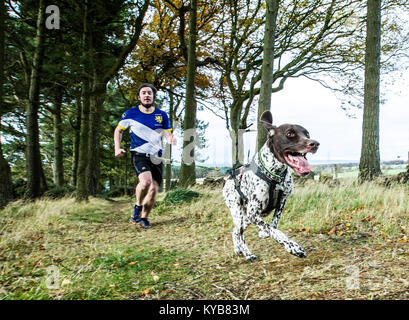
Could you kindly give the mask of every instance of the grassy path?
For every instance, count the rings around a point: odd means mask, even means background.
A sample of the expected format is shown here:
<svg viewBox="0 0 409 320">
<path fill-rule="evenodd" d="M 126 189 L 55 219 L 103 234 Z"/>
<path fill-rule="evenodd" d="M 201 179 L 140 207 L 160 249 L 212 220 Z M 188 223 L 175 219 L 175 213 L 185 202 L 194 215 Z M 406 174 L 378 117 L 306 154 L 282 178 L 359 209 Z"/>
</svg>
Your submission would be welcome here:
<svg viewBox="0 0 409 320">
<path fill-rule="evenodd" d="M 290 255 L 279 245 L 270 239 L 258 239 L 256 228 L 250 227 L 246 232 L 246 240 L 250 249 L 259 257 L 259 261 L 251 264 L 233 254 L 231 237 L 232 225 L 229 213 L 223 203 L 220 190 L 195 189 L 203 195 L 190 203 L 171 204 L 160 200 L 151 215 L 152 229 L 144 230 L 128 223 L 132 199 L 123 198 L 112 201 L 93 198 L 86 204 L 76 204 L 73 199 L 43 200 L 28 204 L 14 203 L 0 212 L 0 299 L 409 299 L 409 246 L 407 239 L 409 207 L 406 199 L 407 189 L 399 189 L 394 199 L 389 199 L 387 191 L 372 191 L 390 202 L 386 204 L 394 213 L 390 216 L 382 212 L 381 199 L 374 198 L 370 203 L 361 203 L 359 195 L 352 192 L 364 192 L 363 199 L 368 198 L 368 192 L 374 188 L 341 189 L 298 187 L 280 222 L 280 229 L 303 246 L 307 252 L 307 259 L 301 259 Z M 341 191 L 346 197 L 337 196 L 328 207 L 328 200 Z M 309 206 L 300 206 L 307 201 Z"/>
</svg>

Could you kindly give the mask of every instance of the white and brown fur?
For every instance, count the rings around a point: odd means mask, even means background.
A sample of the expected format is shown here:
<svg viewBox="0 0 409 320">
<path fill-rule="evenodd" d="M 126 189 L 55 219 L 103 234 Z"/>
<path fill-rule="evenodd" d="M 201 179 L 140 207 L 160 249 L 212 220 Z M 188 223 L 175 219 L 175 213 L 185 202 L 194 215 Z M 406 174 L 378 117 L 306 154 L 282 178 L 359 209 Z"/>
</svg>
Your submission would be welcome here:
<svg viewBox="0 0 409 320">
<path fill-rule="evenodd" d="M 300 245 L 287 237 L 284 233 L 277 229 L 278 224 L 287 199 L 293 190 L 293 180 L 289 169 L 282 182 L 276 184 L 275 188 L 283 190 L 283 195 L 273 217 L 271 224 L 266 223 L 262 218 L 262 212 L 267 208 L 269 201 L 269 184 L 258 176 L 253 171 L 249 170 L 243 173 L 240 183 L 240 191 L 249 199 L 247 203 L 242 199 L 235 188 L 235 184 L 232 178 L 228 178 L 223 188 L 223 196 L 226 204 L 230 210 L 234 223 L 234 227 L 232 235 L 235 254 L 242 255 L 250 262 L 256 261 L 257 257 L 251 253 L 245 242 L 244 236 L 244 232 L 251 223 L 259 228 L 259 238 L 271 237 L 280 244 L 283 245 L 286 251 L 298 257 L 306 257 L 306 253 Z M 260 155 L 266 168 L 271 172 L 278 174 L 282 174 L 287 167 L 282 153 L 284 149 L 293 148 L 297 150 L 309 150 L 309 152 L 315 152 L 319 144 L 315 140 L 310 140 L 308 132 L 300 126 L 294 125 L 283 125 L 279 127 L 272 126 L 272 117 L 270 111 L 264 113 L 260 120 L 269 132 L 270 134 L 268 139 L 260 151 Z M 288 141 L 279 135 L 288 130 L 289 126 L 297 129 L 300 137 L 297 141 Z M 256 164 L 262 169 L 262 166 L 258 159 L 257 153 L 255 157 Z M 304 148 L 307 145 L 313 145 L 311 141 L 315 142 L 317 146 Z"/>
</svg>

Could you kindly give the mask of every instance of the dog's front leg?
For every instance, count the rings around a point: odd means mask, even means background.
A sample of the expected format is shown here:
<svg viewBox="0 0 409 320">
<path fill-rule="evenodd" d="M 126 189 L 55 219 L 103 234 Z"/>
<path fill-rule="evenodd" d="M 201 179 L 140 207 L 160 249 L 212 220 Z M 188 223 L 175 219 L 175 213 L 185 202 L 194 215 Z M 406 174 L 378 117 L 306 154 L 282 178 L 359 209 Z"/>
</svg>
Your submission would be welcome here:
<svg viewBox="0 0 409 320">
<path fill-rule="evenodd" d="M 306 254 L 303 248 L 298 244 L 289 238 L 283 233 L 279 229 L 273 228 L 264 221 L 261 218 L 258 212 L 260 211 L 258 202 L 254 201 L 249 203 L 247 212 L 250 222 L 259 228 L 261 234 L 268 234 L 276 241 L 280 244 L 284 246 L 285 250 L 290 253 L 299 257 L 305 257 Z"/>
<path fill-rule="evenodd" d="M 279 222 L 287 200 L 287 196 L 283 196 L 276 210 L 275 211 L 271 224 L 271 227 L 275 229 L 277 228 Z"/>
<path fill-rule="evenodd" d="M 270 225 L 270 228 L 276 229 L 280 220 L 281 216 L 285 206 L 286 200 L 288 196 L 283 196 L 283 197 L 280 202 L 275 211 L 272 221 Z M 267 238 L 271 236 L 270 230 L 266 231 L 260 230 L 258 234 L 259 238 L 263 238 L 261 239 Z"/>
<path fill-rule="evenodd" d="M 259 228 L 259 237 L 262 238 L 266 238 L 271 236 L 270 227 L 260 216 L 261 206 L 261 201 L 253 201 L 249 203 L 247 211 L 248 218 L 252 224 L 253 224 Z"/>
</svg>

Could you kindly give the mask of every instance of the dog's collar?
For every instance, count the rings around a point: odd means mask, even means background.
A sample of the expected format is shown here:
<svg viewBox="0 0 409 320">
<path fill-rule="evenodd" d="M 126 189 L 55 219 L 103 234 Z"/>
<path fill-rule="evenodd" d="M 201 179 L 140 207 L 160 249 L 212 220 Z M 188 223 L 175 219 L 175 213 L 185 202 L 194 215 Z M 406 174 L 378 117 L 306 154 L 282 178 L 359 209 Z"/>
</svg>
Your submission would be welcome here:
<svg viewBox="0 0 409 320">
<path fill-rule="evenodd" d="M 253 160 L 257 166 L 261 169 L 264 174 L 272 180 L 279 181 L 281 182 L 287 173 L 287 165 L 282 163 L 275 158 L 271 153 L 266 143 L 259 151 L 257 156 Z M 269 158 L 263 160 L 263 154 Z M 266 147 L 268 150 L 268 152 L 263 152 L 266 151 Z"/>
</svg>

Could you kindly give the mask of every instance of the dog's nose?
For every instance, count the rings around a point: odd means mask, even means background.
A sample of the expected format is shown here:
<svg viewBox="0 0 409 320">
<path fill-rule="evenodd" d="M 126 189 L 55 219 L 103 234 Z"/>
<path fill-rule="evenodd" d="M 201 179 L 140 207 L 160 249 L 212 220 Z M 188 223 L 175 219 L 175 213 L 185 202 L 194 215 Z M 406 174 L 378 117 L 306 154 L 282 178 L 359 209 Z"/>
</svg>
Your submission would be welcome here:
<svg viewBox="0 0 409 320">
<path fill-rule="evenodd" d="M 314 148 L 319 148 L 317 147 L 321 144 L 317 141 L 313 140 L 311 140 L 309 144 L 309 147 Z"/>
</svg>

